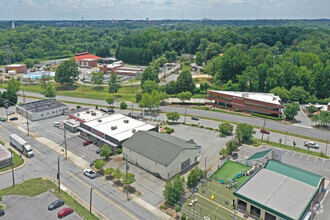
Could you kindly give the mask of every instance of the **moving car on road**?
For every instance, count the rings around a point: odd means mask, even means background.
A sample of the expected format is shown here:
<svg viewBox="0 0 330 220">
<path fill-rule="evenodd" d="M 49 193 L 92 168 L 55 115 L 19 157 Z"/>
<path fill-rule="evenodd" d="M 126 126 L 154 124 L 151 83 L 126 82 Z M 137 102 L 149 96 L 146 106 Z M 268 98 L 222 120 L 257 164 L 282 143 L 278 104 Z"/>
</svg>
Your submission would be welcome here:
<svg viewBox="0 0 330 220">
<path fill-rule="evenodd" d="M 59 122 L 54 122 L 54 127 L 60 127 L 61 123 Z"/>
<path fill-rule="evenodd" d="M 269 134 L 271 133 L 267 130 L 263 129 L 261 129 L 260 132 L 265 134 Z"/>
<path fill-rule="evenodd" d="M 71 208 L 66 208 L 62 209 L 62 210 L 58 212 L 58 217 L 61 218 L 66 216 L 72 213 L 73 213 L 74 210 Z"/>
<path fill-rule="evenodd" d="M 85 169 L 83 173 L 84 175 L 92 179 L 94 179 L 96 176 L 96 174 L 93 170 L 89 169 Z"/>
<path fill-rule="evenodd" d="M 53 202 L 48 206 L 48 210 L 53 210 L 65 204 L 64 200 L 62 199 L 58 199 L 60 200 L 56 200 Z"/>
<path fill-rule="evenodd" d="M 6 120 L 6 118 L 2 117 L 0 117 L 0 121 L 5 122 Z"/>
<path fill-rule="evenodd" d="M 0 216 L 1 216 L 5 215 L 5 211 L 1 209 L 0 210 Z"/>
<path fill-rule="evenodd" d="M 319 149 L 319 145 L 317 143 L 308 141 L 309 142 L 305 142 L 304 145 L 306 147 L 308 147 L 309 145 L 310 148 Z"/>
<path fill-rule="evenodd" d="M 90 140 L 86 140 L 83 142 L 83 146 L 86 146 L 92 143 L 92 141 Z"/>
<path fill-rule="evenodd" d="M 8 120 L 14 121 L 12 120 L 18 120 L 18 117 L 13 117 Z"/>
<path fill-rule="evenodd" d="M 197 120 L 198 122 L 199 118 L 195 116 L 192 116 L 191 119 L 193 120 Z"/>
</svg>

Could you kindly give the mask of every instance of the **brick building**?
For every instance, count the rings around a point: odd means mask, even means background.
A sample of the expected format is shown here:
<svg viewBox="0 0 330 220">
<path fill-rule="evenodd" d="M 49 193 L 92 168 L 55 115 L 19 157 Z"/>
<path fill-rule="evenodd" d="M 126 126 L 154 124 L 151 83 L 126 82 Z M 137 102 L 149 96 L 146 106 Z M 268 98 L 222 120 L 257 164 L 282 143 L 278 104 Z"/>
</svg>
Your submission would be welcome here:
<svg viewBox="0 0 330 220">
<path fill-rule="evenodd" d="M 8 73 L 10 71 L 15 71 L 17 73 L 25 73 L 27 71 L 27 67 L 26 64 L 13 64 L 9 65 L 6 65 L 5 68 L 5 73 Z"/>
<path fill-rule="evenodd" d="M 207 93 L 207 98 L 211 101 L 207 104 L 210 104 L 216 107 L 219 106 L 223 106 L 228 108 L 237 109 L 247 112 L 252 112 L 264 114 L 269 115 L 277 115 L 277 116 L 281 115 L 281 111 L 282 107 L 281 99 L 273 94 L 269 93 L 261 93 L 245 92 L 223 91 L 216 91 L 209 90 Z"/>
<path fill-rule="evenodd" d="M 142 78 L 142 74 L 144 70 L 144 68 L 142 67 L 124 67 L 124 64 L 120 61 L 110 64 L 106 65 L 102 65 L 104 66 L 100 67 L 100 71 L 104 72 L 106 74 L 116 73 L 118 75 L 126 76 L 130 76 L 140 79 Z"/>
<path fill-rule="evenodd" d="M 83 67 L 89 67 L 87 68 L 96 67 L 97 65 L 97 60 L 102 58 L 91 54 L 88 52 L 82 52 L 84 53 L 79 53 L 75 55 L 75 60 L 78 65 L 78 66 Z"/>
</svg>

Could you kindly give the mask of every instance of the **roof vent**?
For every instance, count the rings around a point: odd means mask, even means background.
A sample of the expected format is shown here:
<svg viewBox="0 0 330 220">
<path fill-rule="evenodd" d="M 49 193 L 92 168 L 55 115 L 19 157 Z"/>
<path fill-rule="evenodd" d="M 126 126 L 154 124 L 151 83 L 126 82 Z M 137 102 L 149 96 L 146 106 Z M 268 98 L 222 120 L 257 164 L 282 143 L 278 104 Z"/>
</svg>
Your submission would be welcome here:
<svg viewBox="0 0 330 220">
<path fill-rule="evenodd" d="M 136 129 L 132 129 L 132 133 L 135 134 L 136 133 Z"/>
<path fill-rule="evenodd" d="M 117 126 L 111 126 L 111 130 L 116 130 L 117 128 Z"/>
<path fill-rule="evenodd" d="M 124 123 L 129 123 L 129 120 L 126 119 L 122 121 L 124 121 Z"/>
<path fill-rule="evenodd" d="M 78 118 L 80 115 L 78 112 L 77 114 Z"/>
<path fill-rule="evenodd" d="M 90 114 L 90 110 L 87 110 L 86 113 L 89 114 Z"/>
<path fill-rule="evenodd" d="M 91 115 L 93 116 L 96 116 L 96 113 L 94 112 L 93 111 Z"/>
<path fill-rule="evenodd" d="M 98 122 L 102 122 L 102 119 L 98 119 Z"/>
</svg>

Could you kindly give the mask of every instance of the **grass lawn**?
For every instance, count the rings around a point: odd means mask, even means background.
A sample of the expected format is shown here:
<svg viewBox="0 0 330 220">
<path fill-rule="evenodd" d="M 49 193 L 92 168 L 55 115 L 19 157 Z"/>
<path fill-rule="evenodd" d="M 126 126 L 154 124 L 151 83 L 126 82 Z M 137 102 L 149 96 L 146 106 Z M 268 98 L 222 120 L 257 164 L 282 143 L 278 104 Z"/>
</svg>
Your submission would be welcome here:
<svg viewBox="0 0 330 220">
<path fill-rule="evenodd" d="M 239 174 L 244 173 L 248 171 L 251 167 L 245 165 L 229 160 L 225 163 L 225 164 L 212 175 L 212 178 L 217 181 L 218 181 L 222 180 L 226 182 L 227 179 L 231 179 L 235 178 L 237 182 L 236 186 L 238 186 L 248 179 L 248 177 L 246 176 L 240 177 L 236 177 L 238 173 Z"/>
<path fill-rule="evenodd" d="M 40 178 L 34 178 L 36 179 L 32 179 L 25 181 L 26 182 L 20 184 L 16 184 L 14 187 L 10 187 L 0 190 L 0 196 L 3 195 L 18 195 L 35 196 L 50 190 L 53 189 L 55 190 L 55 194 L 59 197 L 64 199 L 66 204 L 73 208 L 77 213 L 85 219 L 88 220 L 94 220 L 98 219 L 95 215 L 91 214 L 88 209 L 87 209 L 79 203 L 73 198 L 62 190 L 58 194 L 57 187 L 52 181 L 48 180 L 43 180 Z"/>
<path fill-rule="evenodd" d="M 13 154 L 13 159 L 14 167 L 17 167 L 24 163 L 24 159 L 19 156 L 16 152 L 11 149 L 8 150 L 11 151 Z M 11 166 L 7 166 L 7 167 L 2 168 L 1 167 L 0 172 L 3 172 L 7 170 L 11 169 Z"/>
</svg>

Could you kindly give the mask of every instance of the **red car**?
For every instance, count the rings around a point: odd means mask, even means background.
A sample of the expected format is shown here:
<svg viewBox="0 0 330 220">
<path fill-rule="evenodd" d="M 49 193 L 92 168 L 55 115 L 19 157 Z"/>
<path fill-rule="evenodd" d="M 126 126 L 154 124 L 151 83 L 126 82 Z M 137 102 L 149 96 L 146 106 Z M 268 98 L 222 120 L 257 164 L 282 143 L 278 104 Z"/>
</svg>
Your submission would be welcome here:
<svg viewBox="0 0 330 220">
<path fill-rule="evenodd" d="M 92 143 L 92 141 L 90 140 L 86 140 L 83 142 L 83 146 L 86 146 Z"/>
<path fill-rule="evenodd" d="M 73 213 L 74 210 L 71 208 L 65 208 L 61 210 L 60 210 L 57 215 L 58 215 L 58 218 L 61 218 L 66 216 L 72 213 Z"/>
<path fill-rule="evenodd" d="M 261 129 L 260 132 L 265 134 L 269 134 L 271 133 L 267 130 L 263 129 Z"/>
</svg>

